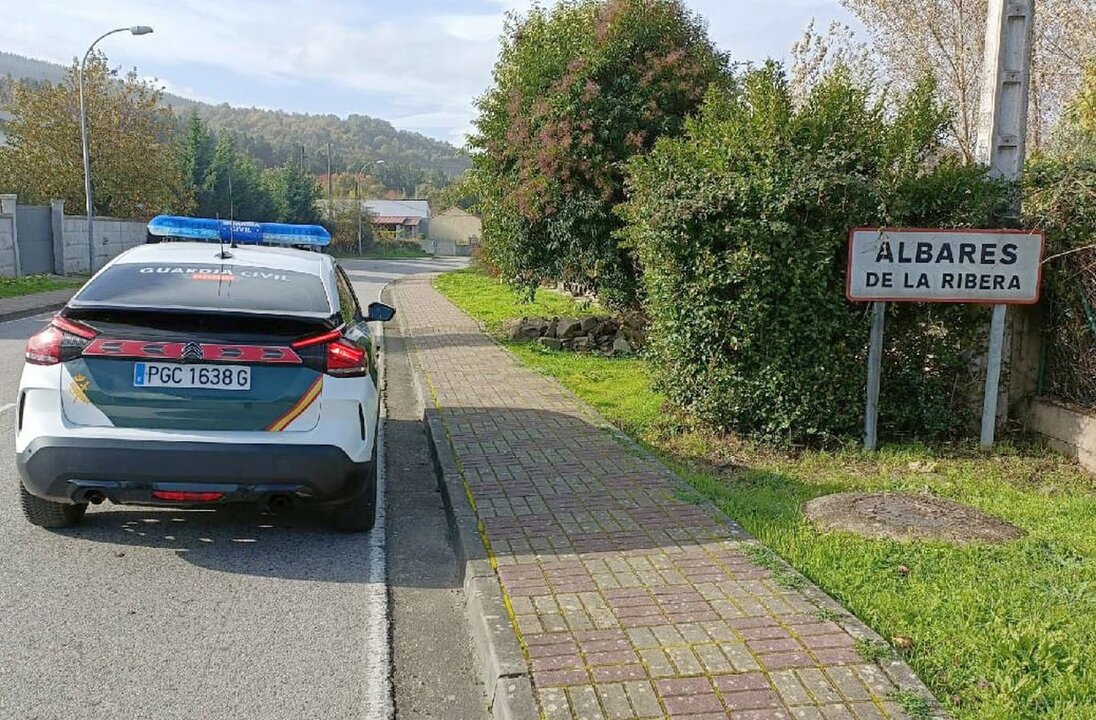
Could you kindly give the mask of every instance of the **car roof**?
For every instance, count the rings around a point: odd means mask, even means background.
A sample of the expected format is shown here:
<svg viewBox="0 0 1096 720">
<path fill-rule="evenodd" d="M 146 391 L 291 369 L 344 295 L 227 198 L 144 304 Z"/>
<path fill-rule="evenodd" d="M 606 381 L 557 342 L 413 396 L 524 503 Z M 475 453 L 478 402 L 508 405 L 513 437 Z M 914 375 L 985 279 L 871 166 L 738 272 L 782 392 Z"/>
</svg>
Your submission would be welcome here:
<svg viewBox="0 0 1096 720">
<path fill-rule="evenodd" d="M 234 248 L 223 246 L 232 256 L 227 262 L 238 267 L 252 266 L 306 273 L 325 277 L 333 266 L 333 258 L 322 253 L 291 248 L 251 245 L 241 245 Z M 108 264 L 123 264 L 153 262 L 169 263 L 206 264 L 220 262 L 221 244 L 205 242 L 173 241 L 147 244 L 135 247 L 118 255 Z"/>
</svg>

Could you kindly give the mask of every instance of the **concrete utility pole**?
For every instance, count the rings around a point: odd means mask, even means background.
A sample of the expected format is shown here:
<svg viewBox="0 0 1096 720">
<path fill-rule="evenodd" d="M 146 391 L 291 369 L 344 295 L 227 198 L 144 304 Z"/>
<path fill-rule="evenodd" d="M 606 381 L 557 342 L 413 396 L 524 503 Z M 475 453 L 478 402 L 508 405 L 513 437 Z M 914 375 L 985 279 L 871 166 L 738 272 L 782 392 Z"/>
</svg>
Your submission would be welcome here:
<svg viewBox="0 0 1096 720">
<path fill-rule="evenodd" d="M 93 233 L 94 217 L 88 121 L 84 89 L 84 73 L 86 64 L 96 45 L 105 38 L 116 33 L 128 32 L 136 36 L 150 34 L 154 30 L 148 26 L 132 26 L 114 29 L 102 34 L 91 43 L 78 66 L 78 93 L 79 105 L 86 206 L 86 216 L 88 239 L 89 274 L 94 274 L 94 237 Z"/>
<path fill-rule="evenodd" d="M 1020 180 L 1024 162 L 1034 18 L 1034 0 L 990 0 L 988 6 L 984 61 L 976 154 L 978 161 L 989 166 L 991 176 L 1012 181 Z M 993 445 L 997 418 L 997 409 L 1007 305 L 1000 304 L 993 307 L 981 431 L 981 446 L 986 449 Z M 1020 208 L 1018 199 L 1012 212 L 1018 217 Z"/>
</svg>

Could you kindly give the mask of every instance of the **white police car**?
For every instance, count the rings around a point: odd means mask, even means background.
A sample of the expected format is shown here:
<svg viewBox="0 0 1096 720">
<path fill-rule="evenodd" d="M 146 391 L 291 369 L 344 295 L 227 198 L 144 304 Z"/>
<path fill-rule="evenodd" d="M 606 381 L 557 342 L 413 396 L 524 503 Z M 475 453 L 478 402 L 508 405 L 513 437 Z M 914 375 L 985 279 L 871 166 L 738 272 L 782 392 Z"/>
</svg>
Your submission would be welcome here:
<svg viewBox="0 0 1096 720">
<path fill-rule="evenodd" d="M 75 525 L 91 503 L 198 506 L 245 502 L 276 510 L 301 501 L 326 505 L 337 528 L 353 532 L 372 528 L 376 501 L 376 438 L 379 406 L 374 341 L 367 322 L 390 320 L 395 310 L 376 302 L 363 312 L 345 273 L 329 255 L 284 247 L 235 244 L 243 240 L 323 245 L 328 234 L 321 228 L 158 217 L 149 225 L 152 235 L 205 239 L 227 235 L 233 246 L 201 242 L 165 242 L 137 247 L 118 256 L 91 279 L 28 345 L 17 401 L 16 449 L 24 514 L 32 524 L 54 528 Z"/>
</svg>

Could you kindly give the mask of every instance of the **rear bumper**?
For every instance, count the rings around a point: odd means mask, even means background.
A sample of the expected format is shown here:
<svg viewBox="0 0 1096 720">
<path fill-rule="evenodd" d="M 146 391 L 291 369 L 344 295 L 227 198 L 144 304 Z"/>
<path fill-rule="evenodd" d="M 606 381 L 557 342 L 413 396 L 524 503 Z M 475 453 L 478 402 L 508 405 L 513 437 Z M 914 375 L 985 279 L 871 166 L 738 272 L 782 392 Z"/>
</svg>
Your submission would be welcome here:
<svg viewBox="0 0 1096 720">
<path fill-rule="evenodd" d="M 335 446 L 261 443 L 253 444 L 116 440 L 88 438 L 39 437 L 17 455 L 17 467 L 26 489 L 34 495 L 58 502 L 87 502 L 89 493 L 102 493 L 98 496 L 119 503 L 178 505 L 153 498 L 153 490 L 218 492 L 224 495 L 218 502 L 263 502 L 276 495 L 326 502 L 339 502 L 368 491 L 373 480 L 372 462 L 353 462 L 342 449 Z"/>
</svg>

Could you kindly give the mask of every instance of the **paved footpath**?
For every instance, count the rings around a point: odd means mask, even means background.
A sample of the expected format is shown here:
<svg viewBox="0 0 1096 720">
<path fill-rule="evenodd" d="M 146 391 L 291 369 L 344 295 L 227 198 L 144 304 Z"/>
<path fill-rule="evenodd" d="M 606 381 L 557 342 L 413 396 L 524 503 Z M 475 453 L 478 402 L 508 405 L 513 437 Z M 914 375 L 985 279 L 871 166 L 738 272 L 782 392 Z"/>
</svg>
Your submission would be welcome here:
<svg viewBox="0 0 1096 720">
<path fill-rule="evenodd" d="M 772 573 L 750 561 L 756 542 L 714 508 L 683 501 L 682 485 L 664 466 L 608 431 L 592 410 L 552 380 L 526 368 L 480 332 L 478 325 L 431 288 L 428 277 L 402 280 L 392 290 L 477 511 L 532 676 L 536 697 L 547 720 L 615 720 L 668 717 L 678 720 L 907 718 L 893 699 L 899 686 L 927 698 L 927 692 L 902 662 L 867 663 L 854 647 L 856 638 L 876 637 L 810 584 L 774 580 Z"/>
</svg>

